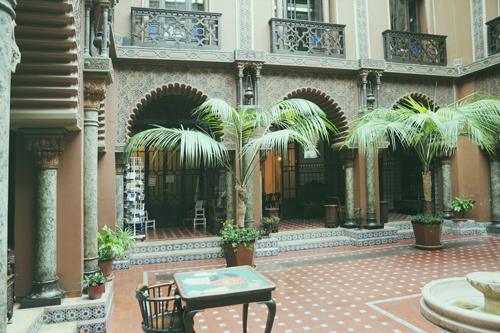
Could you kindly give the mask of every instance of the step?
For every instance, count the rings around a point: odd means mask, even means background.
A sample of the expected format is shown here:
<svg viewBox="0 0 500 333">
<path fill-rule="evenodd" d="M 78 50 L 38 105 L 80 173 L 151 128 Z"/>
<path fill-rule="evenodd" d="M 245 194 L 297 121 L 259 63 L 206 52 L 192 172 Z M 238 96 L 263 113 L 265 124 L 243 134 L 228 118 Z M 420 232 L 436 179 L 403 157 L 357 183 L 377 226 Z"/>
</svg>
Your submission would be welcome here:
<svg viewBox="0 0 500 333">
<path fill-rule="evenodd" d="M 137 243 L 135 247 L 130 250 L 131 254 L 138 253 L 150 253 L 155 252 L 174 251 L 181 250 L 200 249 L 204 249 L 214 247 L 219 247 L 220 237 L 200 237 L 202 238 L 182 239 L 169 240 L 149 241 L 141 243 Z"/>
<path fill-rule="evenodd" d="M 130 265 L 137 265 L 152 264 L 174 262 L 193 260 L 201 260 L 206 259 L 221 258 L 223 255 L 222 249 L 218 246 L 216 247 L 202 248 L 178 250 L 174 250 L 153 252 L 131 253 L 130 256 Z"/>
<path fill-rule="evenodd" d="M 335 236 L 331 237 L 312 238 L 296 240 L 282 241 L 279 242 L 279 251 L 284 252 L 304 250 L 313 249 L 333 247 L 343 246 L 347 246 L 352 244 L 352 239 L 348 237 L 342 236 Z"/>
<path fill-rule="evenodd" d="M 399 240 L 400 239 L 407 239 L 414 238 L 414 233 L 412 229 L 402 229 L 398 231 Z"/>
<path fill-rule="evenodd" d="M 77 327 L 77 323 L 75 322 L 61 322 L 63 323 L 43 324 L 42 326 L 38 332 L 41 333 L 74 333 L 78 332 Z"/>
<path fill-rule="evenodd" d="M 376 237 L 357 239 L 353 239 L 352 241 L 352 245 L 355 246 L 359 247 L 368 246 L 378 245 L 389 244 L 395 243 L 399 241 L 399 238 L 397 234 L 391 236 Z"/>
<path fill-rule="evenodd" d="M 342 236 L 343 234 L 343 228 L 313 228 L 311 229 L 302 229 L 286 231 L 281 231 L 277 233 L 272 234 L 275 239 L 276 237 L 278 241 L 286 241 L 308 239 L 329 237 Z"/>
</svg>

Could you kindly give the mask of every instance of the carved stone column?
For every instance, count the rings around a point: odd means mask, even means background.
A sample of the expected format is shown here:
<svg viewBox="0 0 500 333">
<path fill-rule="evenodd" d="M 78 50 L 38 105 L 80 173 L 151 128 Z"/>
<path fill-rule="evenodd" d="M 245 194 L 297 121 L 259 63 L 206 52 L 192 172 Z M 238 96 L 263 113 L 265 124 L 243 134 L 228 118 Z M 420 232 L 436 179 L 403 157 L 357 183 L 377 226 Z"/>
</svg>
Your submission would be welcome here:
<svg viewBox="0 0 500 333">
<path fill-rule="evenodd" d="M 497 152 L 496 156 L 490 156 L 490 175 L 491 209 L 491 214 L 492 222 L 487 228 L 487 234 L 500 235 L 500 155 L 499 157 L 500 151 Z"/>
<path fill-rule="evenodd" d="M 91 274 L 98 270 L 98 245 L 97 241 L 98 229 L 98 127 L 98 115 L 101 103 L 105 97 L 105 93 L 106 85 L 104 80 L 85 80 L 84 85 L 84 274 Z"/>
<path fill-rule="evenodd" d="M 370 229 L 382 228 L 383 225 L 377 224 L 376 215 L 376 202 L 375 179 L 375 167 L 374 148 L 366 150 L 365 157 L 365 164 L 366 182 L 367 204 L 366 223 L 365 228 Z"/>
<path fill-rule="evenodd" d="M 85 13 L 84 30 L 85 34 L 84 39 L 84 53 L 87 57 L 88 56 L 90 55 L 91 45 L 91 16 L 92 0 L 86 0 L 85 3 Z"/>
<path fill-rule="evenodd" d="M 36 218 L 34 234 L 35 244 L 32 285 L 32 291 L 22 302 L 22 307 L 33 307 L 55 305 L 60 304 L 63 293 L 58 284 L 57 267 L 57 173 L 61 153 L 64 147 L 64 137 L 62 133 L 34 133 L 25 135 L 25 147 L 35 155 L 36 168 L 35 213 Z"/>
<path fill-rule="evenodd" d="M 238 97 L 238 105 L 243 105 L 243 90 L 244 92 L 243 83 L 243 73 L 245 65 L 244 63 L 239 62 L 238 64 L 237 62 L 238 76 L 238 85 L 237 89 Z"/>
<path fill-rule="evenodd" d="M 7 278 L 7 246 L 8 234 L 8 199 L 9 143 L 10 113 L 10 92 L 11 72 L 16 67 L 13 66 L 14 50 L 17 49 L 13 36 L 16 0 L 0 0 L 0 142 L 2 143 L 0 147 L 0 317 L 0 332 L 6 332 L 7 304 L 7 296 L 6 292 Z"/>
<path fill-rule="evenodd" d="M 115 218 L 116 224 L 121 228 L 123 228 L 124 216 L 124 173 L 126 165 L 125 160 L 124 153 L 116 150 L 115 155 L 115 207 L 116 211 Z"/>
<path fill-rule="evenodd" d="M 368 77 L 369 71 L 367 70 L 361 70 L 360 73 L 361 84 L 360 101 L 360 113 L 363 113 L 367 112 L 367 101 L 366 103 L 367 97 L 367 91 Z"/>
<path fill-rule="evenodd" d="M 342 159 L 344 163 L 345 175 L 345 198 L 346 214 L 346 218 L 344 223 L 341 227 L 348 228 L 354 228 L 358 227 L 358 223 L 355 219 L 354 212 L 354 154 L 352 151 L 348 151 L 342 154 Z"/>
<path fill-rule="evenodd" d="M 443 193 L 443 218 L 449 219 L 453 217 L 451 205 L 452 197 L 452 192 L 451 169 L 451 161 L 448 157 L 441 160 L 442 176 L 443 185 L 442 189 Z"/>
</svg>

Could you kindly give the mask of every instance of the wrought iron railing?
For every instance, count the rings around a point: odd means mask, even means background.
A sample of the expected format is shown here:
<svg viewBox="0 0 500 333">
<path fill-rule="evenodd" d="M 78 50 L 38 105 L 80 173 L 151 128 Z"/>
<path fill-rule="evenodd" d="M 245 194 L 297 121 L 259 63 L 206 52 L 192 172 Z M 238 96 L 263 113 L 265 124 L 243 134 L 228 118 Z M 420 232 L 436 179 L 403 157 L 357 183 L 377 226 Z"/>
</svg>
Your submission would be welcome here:
<svg viewBox="0 0 500 333">
<path fill-rule="evenodd" d="M 132 45 L 177 48 L 189 48 L 220 49 L 220 22 L 221 14 L 217 13 L 158 9 L 132 7 L 132 37 L 131 39 Z"/>
<path fill-rule="evenodd" d="M 345 54 L 344 31 L 345 25 L 333 24 L 299 20 L 273 18 L 270 20 L 271 28 L 271 51 L 274 53 L 292 53 L 327 56 L 344 58 Z"/>
<path fill-rule="evenodd" d="M 385 60 L 391 62 L 411 63 L 418 64 L 446 66 L 447 62 L 446 47 L 446 36 L 438 35 L 434 35 L 419 33 L 387 30 L 383 32 L 385 55 Z"/>
<path fill-rule="evenodd" d="M 487 27 L 488 45 L 488 54 L 491 55 L 495 54 L 500 52 L 500 16 L 486 23 Z"/>
</svg>

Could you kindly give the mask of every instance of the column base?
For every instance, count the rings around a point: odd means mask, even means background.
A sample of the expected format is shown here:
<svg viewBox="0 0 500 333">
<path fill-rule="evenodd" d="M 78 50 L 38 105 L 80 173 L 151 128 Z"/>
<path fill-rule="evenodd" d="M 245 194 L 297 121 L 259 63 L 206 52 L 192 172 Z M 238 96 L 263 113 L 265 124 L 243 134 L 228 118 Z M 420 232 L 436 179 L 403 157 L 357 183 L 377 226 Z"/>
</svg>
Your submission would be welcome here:
<svg viewBox="0 0 500 333">
<path fill-rule="evenodd" d="M 500 236 L 500 221 L 494 221 L 487 226 L 486 229 L 488 235 L 496 236 Z"/>
<path fill-rule="evenodd" d="M 354 220 L 348 220 L 343 224 L 342 223 L 341 227 L 351 229 L 355 228 L 359 228 L 360 227 L 356 221 Z"/>
<path fill-rule="evenodd" d="M 384 228 L 384 224 L 379 224 L 375 222 L 371 222 L 371 221 L 366 224 L 362 226 L 364 227 L 362 228 L 371 230 L 374 229 L 382 229 Z"/>
<path fill-rule="evenodd" d="M 446 219 L 452 219 L 454 216 L 452 212 L 450 211 L 443 211 L 443 218 Z"/>
<path fill-rule="evenodd" d="M 46 306 L 61 305 L 61 300 L 64 296 L 63 290 L 59 287 L 58 283 L 58 279 L 44 282 L 33 282 L 32 292 L 27 296 L 20 302 L 21 308 L 45 307 Z"/>
</svg>

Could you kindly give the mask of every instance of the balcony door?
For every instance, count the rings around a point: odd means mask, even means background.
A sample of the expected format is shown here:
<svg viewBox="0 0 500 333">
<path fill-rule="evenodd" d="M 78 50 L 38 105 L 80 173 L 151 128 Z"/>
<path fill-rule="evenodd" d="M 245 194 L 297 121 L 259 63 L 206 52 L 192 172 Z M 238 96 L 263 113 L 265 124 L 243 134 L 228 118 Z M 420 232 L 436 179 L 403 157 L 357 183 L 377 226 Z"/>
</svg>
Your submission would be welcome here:
<svg viewBox="0 0 500 333">
<path fill-rule="evenodd" d="M 204 11 L 204 0 L 149 0 L 149 8 L 157 8 L 171 10 L 183 10 Z"/>
<path fill-rule="evenodd" d="M 419 0 L 390 0 L 391 30 L 413 32 L 419 32 L 420 29 L 419 24 L 419 19 L 418 15 L 419 9 Z"/>
<path fill-rule="evenodd" d="M 286 17 L 290 19 L 300 20 L 315 21 L 322 22 L 322 0 L 284 0 L 285 2 Z"/>
</svg>

